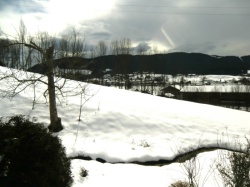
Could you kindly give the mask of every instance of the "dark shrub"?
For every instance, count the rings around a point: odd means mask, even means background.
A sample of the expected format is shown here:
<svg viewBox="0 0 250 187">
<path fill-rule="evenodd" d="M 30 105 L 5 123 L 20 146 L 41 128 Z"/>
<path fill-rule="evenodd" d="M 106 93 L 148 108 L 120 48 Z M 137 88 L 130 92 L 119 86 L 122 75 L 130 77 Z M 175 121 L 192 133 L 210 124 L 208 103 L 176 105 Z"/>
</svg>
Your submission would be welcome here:
<svg viewBox="0 0 250 187">
<path fill-rule="evenodd" d="M 169 186 L 172 187 L 191 187 L 191 186 L 188 182 L 182 181 L 177 181 L 173 183 Z"/>
<path fill-rule="evenodd" d="M 14 187 L 18 186 L 33 187 L 67 187 L 71 185 L 72 177 L 71 179 L 70 160 L 66 157 L 64 149 L 58 137 L 54 136 L 41 124 L 36 124 L 21 116 L 15 116 L 5 122 L 2 118 L 0 121 L 0 186 L 8 186 Z"/>
</svg>

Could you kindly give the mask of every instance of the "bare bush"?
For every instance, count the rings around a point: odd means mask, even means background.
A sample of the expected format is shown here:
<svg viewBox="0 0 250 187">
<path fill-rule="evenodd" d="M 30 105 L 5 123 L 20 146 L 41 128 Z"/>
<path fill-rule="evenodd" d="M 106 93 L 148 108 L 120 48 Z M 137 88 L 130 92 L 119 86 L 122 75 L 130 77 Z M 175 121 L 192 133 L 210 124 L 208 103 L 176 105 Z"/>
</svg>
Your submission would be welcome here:
<svg viewBox="0 0 250 187">
<path fill-rule="evenodd" d="M 181 164 L 182 167 L 184 172 L 185 172 L 186 177 L 187 175 L 189 187 L 198 187 L 199 181 L 199 177 L 201 169 L 200 166 L 199 162 L 197 160 L 196 156 L 195 156 Z"/>
<path fill-rule="evenodd" d="M 250 142 L 247 138 L 247 144 L 244 153 L 234 152 L 230 152 L 222 154 L 220 156 L 219 160 L 217 164 L 217 168 L 221 176 L 223 183 L 225 187 L 249 187 L 250 185 L 250 157 Z M 242 145 L 238 145 L 241 146 L 242 148 Z"/>
</svg>

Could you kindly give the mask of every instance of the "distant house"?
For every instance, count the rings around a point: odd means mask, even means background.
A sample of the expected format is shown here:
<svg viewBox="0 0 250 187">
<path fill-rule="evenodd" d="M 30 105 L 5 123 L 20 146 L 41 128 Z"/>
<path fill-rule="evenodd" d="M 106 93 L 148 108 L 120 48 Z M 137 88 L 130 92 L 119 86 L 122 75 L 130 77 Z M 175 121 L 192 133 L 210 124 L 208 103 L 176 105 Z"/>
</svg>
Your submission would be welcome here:
<svg viewBox="0 0 250 187">
<path fill-rule="evenodd" d="M 172 96 L 171 97 L 177 98 L 179 95 L 180 94 L 180 90 L 172 86 L 169 86 L 165 87 L 165 88 L 161 90 L 161 94 L 166 96 L 168 97 Z"/>
</svg>

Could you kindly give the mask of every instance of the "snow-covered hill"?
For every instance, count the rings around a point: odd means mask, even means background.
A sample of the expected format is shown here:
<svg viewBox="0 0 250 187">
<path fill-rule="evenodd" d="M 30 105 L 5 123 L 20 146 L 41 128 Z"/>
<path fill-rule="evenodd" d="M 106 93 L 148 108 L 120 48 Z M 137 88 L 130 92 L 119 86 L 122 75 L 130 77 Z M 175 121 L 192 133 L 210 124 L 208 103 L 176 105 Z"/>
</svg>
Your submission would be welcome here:
<svg viewBox="0 0 250 187">
<path fill-rule="evenodd" d="M 68 96 L 60 99 L 64 102 L 58 103 L 58 112 L 63 124 L 65 128 L 57 135 L 62 139 L 62 143 L 66 148 L 67 156 L 74 156 L 81 155 L 90 156 L 92 159 L 101 158 L 109 162 L 118 162 L 145 161 L 163 159 L 170 159 L 180 152 L 191 150 L 198 147 L 205 146 L 216 146 L 236 148 L 234 144 L 235 140 L 240 141 L 244 141 L 245 135 L 249 135 L 249 123 L 250 113 L 241 111 L 183 101 L 158 97 L 131 91 L 121 90 L 109 87 L 105 87 L 89 84 L 86 90 L 87 98 L 91 98 L 83 105 L 81 117 L 81 121 L 78 121 L 81 102 L 80 96 Z M 184 180 L 185 176 L 180 164 L 172 164 L 164 167 L 140 166 L 133 164 L 102 164 L 95 161 L 72 160 L 72 169 L 75 179 L 74 186 L 167 186 L 177 180 Z M 28 115 L 32 118 L 47 125 L 49 124 L 49 114 L 48 107 L 43 96 L 43 90 L 47 88 L 43 84 L 38 84 L 36 88 L 36 105 L 32 111 L 32 106 L 34 95 L 33 87 L 28 87 L 22 92 L 11 99 L 5 98 L 0 101 L 0 116 L 9 116 L 17 114 L 21 114 Z M 201 153 L 200 161 L 204 168 L 208 168 L 209 163 L 213 163 L 210 158 L 215 157 L 217 152 Z M 88 178 L 80 178 L 79 173 L 81 167 L 85 167 L 89 172 Z M 67 84 L 69 89 L 83 83 L 79 83 L 70 80 Z M 0 81 L 2 92 L 7 89 L 9 82 Z M 213 177 L 206 180 L 206 186 L 210 186 L 215 180 Z"/>
</svg>

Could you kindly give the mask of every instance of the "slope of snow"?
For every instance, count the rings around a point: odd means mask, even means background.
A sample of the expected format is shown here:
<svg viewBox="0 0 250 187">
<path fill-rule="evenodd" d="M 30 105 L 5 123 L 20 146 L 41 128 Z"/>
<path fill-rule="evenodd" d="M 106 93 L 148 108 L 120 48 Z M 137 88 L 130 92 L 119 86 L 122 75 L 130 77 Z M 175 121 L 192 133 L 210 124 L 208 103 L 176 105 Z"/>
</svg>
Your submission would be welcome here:
<svg viewBox="0 0 250 187">
<path fill-rule="evenodd" d="M 240 141 L 244 141 L 244 137 L 249 134 L 249 123 L 250 113 L 241 111 L 201 104 L 177 100 L 158 97 L 141 93 L 94 85 L 91 84 L 87 85 L 73 81 L 68 81 L 66 85 L 67 89 L 72 89 L 81 85 L 86 86 L 86 91 L 88 100 L 82 107 L 81 121 L 78 121 L 81 101 L 79 96 L 69 96 L 77 90 L 73 89 L 66 97 L 60 99 L 61 103 L 58 102 L 58 112 L 63 124 L 65 128 L 57 135 L 62 139 L 62 143 L 66 148 L 67 156 L 73 156 L 82 155 L 89 156 L 94 159 L 101 158 L 109 162 L 118 162 L 143 161 L 163 159 L 170 159 L 181 152 L 187 151 L 202 146 L 211 146 L 232 147 L 237 149 L 234 144 L 235 140 Z M 119 164 L 115 165 L 109 164 L 102 164 L 95 161 L 87 161 L 73 160 L 72 165 L 75 181 L 74 186 L 98 186 L 101 184 L 105 186 L 165 186 L 181 177 L 186 178 L 178 164 L 174 164 L 162 167 L 149 167 L 139 166 L 132 164 Z M 43 91 L 47 87 L 39 83 L 36 88 L 36 104 L 34 110 L 31 109 L 34 96 L 34 91 L 32 86 L 28 87 L 22 92 L 11 99 L 5 98 L 1 100 L 0 109 L 0 116 L 9 116 L 17 114 L 21 114 L 28 115 L 32 118 L 47 125 L 49 124 L 49 116 L 48 107 L 43 96 Z M 84 179 L 78 176 L 81 165 L 89 170 L 89 177 Z M 0 81 L 1 85 L 0 90 L 7 90 L 10 83 L 10 79 L 9 82 Z M 214 157 L 216 152 L 201 154 L 206 158 Z"/>
</svg>

